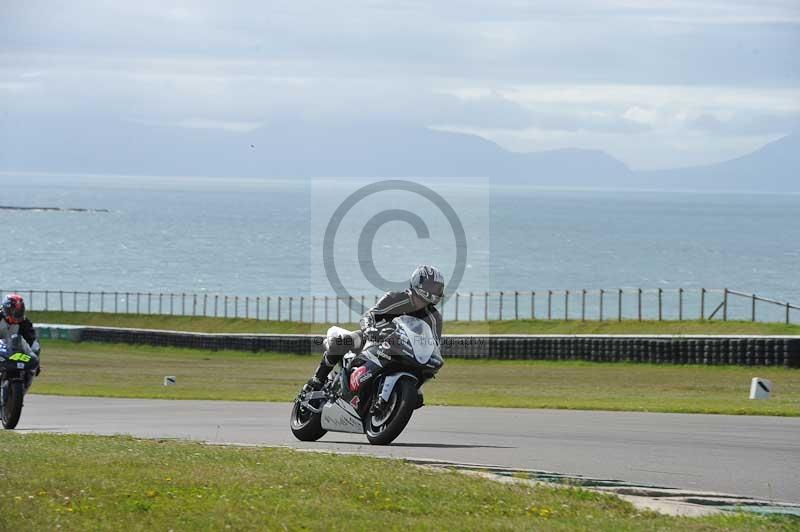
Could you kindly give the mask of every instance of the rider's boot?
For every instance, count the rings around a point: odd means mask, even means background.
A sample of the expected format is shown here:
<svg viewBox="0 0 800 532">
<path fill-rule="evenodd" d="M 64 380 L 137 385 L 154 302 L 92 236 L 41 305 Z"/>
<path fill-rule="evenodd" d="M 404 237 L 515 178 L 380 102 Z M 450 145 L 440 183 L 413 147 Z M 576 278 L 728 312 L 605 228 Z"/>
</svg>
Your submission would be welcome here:
<svg viewBox="0 0 800 532">
<path fill-rule="evenodd" d="M 335 361 L 333 364 L 328 358 L 328 353 L 326 352 L 316 370 L 314 375 L 307 383 L 304 387 L 303 391 L 317 391 L 321 389 L 330 372 L 335 365 Z"/>
<path fill-rule="evenodd" d="M 312 377 L 304 386 L 302 390 L 304 392 L 309 392 L 318 391 L 322 389 L 323 383 L 321 380 L 316 377 Z"/>
</svg>

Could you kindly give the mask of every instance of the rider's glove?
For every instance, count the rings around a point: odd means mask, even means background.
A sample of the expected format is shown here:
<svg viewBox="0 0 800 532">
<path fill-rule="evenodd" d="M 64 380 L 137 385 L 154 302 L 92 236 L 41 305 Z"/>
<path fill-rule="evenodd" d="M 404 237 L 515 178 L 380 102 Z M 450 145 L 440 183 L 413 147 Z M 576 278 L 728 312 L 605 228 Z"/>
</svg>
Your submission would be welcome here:
<svg viewBox="0 0 800 532">
<path fill-rule="evenodd" d="M 30 347 L 34 354 L 39 355 L 41 351 L 41 347 L 39 341 L 37 340 L 36 339 Z"/>
<path fill-rule="evenodd" d="M 375 328 L 375 321 L 374 317 L 370 314 L 366 314 L 361 318 L 359 323 L 361 330 L 366 332 L 367 330 Z"/>
<path fill-rule="evenodd" d="M 363 331 L 365 337 L 369 340 L 373 341 L 377 341 L 379 332 L 375 324 L 374 318 L 371 314 L 367 314 L 361 318 L 360 323 L 361 330 Z"/>
</svg>

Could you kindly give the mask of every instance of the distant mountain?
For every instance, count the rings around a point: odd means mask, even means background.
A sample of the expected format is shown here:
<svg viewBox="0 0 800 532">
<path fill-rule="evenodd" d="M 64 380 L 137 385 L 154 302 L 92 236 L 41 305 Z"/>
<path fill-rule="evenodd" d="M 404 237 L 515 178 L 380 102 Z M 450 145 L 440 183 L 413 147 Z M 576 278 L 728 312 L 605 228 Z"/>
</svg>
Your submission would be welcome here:
<svg viewBox="0 0 800 532">
<path fill-rule="evenodd" d="M 140 124 L 128 121 L 85 118 L 76 120 L 6 116 L 0 121 L 0 170 L 13 170 L 109 174 L 302 178 L 385 177 L 421 177 L 453 180 L 462 177 L 488 177 L 493 183 L 575 187 L 700 188 L 799 191 L 800 136 L 792 134 L 743 157 L 712 165 L 661 171 L 633 172 L 623 163 L 600 150 L 566 149 L 526 153 L 512 153 L 479 136 L 421 128 L 357 122 L 322 127 L 298 121 L 272 124 L 249 132 Z"/>
<path fill-rule="evenodd" d="M 800 133 L 793 133 L 766 145 L 749 154 L 716 164 L 674 169 L 645 172 L 636 172 L 641 181 L 666 188 L 751 190 L 756 191 L 783 192 L 800 192 Z"/>
<path fill-rule="evenodd" d="M 124 121 L 56 120 L 5 117 L 0 126 L 0 170 L 14 170 L 156 175 L 264 177 L 300 178 L 309 177 L 421 177 L 433 178 L 486 177 L 498 182 L 509 183 L 575 186 L 601 186 L 630 180 L 631 172 L 623 163 L 600 151 L 571 149 L 520 154 L 507 151 L 491 141 L 472 135 L 419 128 L 357 123 L 322 127 L 298 122 L 269 125 L 247 133 L 222 130 L 146 125 Z"/>
</svg>

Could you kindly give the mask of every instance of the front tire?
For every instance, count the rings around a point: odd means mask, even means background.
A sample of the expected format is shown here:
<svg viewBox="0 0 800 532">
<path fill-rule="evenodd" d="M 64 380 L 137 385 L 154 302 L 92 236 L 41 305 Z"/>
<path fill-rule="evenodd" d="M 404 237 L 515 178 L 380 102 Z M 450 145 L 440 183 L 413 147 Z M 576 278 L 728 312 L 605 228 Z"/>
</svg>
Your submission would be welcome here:
<svg viewBox="0 0 800 532">
<path fill-rule="evenodd" d="M 314 413 L 309 410 L 302 407 L 299 400 L 296 400 L 291 413 L 290 426 L 292 433 L 299 441 L 315 441 L 325 435 L 327 431 L 321 427 L 321 414 Z"/>
<path fill-rule="evenodd" d="M 417 389 L 413 381 L 408 378 L 402 378 L 396 383 L 388 402 L 389 411 L 383 415 L 377 416 L 370 412 L 365 422 L 365 433 L 370 443 L 374 445 L 387 445 L 399 436 L 410 420 L 418 401 Z"/>
<path fill-rule="evenodd" d="M 4 394 L 3 408 L 0 412 L 0 417 L 4 429 L 14 429 L 17 425 L 20 418 L 23 404 L 24 390 L 24 384 L 20 381 L 9 381 L 7 380 L 2 383 L 2 388 L 0 388 L 0 393 Z"/>
</svg>

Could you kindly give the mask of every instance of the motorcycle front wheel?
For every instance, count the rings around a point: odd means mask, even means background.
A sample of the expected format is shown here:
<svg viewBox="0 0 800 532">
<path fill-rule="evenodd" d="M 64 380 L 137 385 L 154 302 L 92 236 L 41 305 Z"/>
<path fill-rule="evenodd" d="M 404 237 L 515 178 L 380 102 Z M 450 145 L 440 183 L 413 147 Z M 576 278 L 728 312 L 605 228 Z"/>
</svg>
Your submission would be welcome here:
<svg viewBox="0 0 800 532">
<path fill-rule="evenodd" d="M 12 381 L 4 380 L 0 385 L 0 393 L 3 394 L 2 409 L 0 409 L 0 418 L 3 428 L 8 429 L 14 429 L 17 425 L 20 418 L 23 404 L 24 386 L 22 382 L 17 380 Z"/>
<path fill-rule="evenodd" d="M 418 402 L 418 394 L 414 383 L 409 378 L 402 378 L 396 384 L 383 412 L 377 414 L 369 413 L 365 422 L 365 433 L 370 443 L 376 445 L 387 445 L 399 436 L 408 423 Z"/>
<path fill-rule="evenodd" d="M 293 406 L 290 421 L 290 427 L 293 434 L 299 441 L 315 441 L 325 435 L 327 431 L 321 427 L 321 414 L 315 413 L 302 406 L 299 400 L 296 400 Z"/>
</svg>

